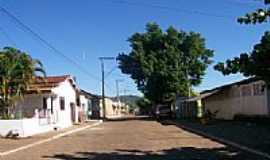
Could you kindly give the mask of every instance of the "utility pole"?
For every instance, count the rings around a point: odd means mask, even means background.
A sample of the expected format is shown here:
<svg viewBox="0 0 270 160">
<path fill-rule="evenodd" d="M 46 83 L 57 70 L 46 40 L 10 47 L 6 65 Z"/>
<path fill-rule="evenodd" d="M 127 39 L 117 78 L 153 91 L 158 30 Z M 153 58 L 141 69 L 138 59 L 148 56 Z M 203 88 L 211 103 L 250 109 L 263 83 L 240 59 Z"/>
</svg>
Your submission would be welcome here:
<svg viewBox="0 0 270 160">
<path fill-rule="evenodd" d="M 116 58 L 112 57 L 99 57 L 100 62 L 101 60 L 101 64 L 102 80 L 102 100 L 103 116 L 104 121 L 106 118 L 106 109 L 105 94 L 105 75 L 104 64 L 104 60 L 113 60 Z"/>
<path fill-rule="evenodd" d="M 123 80 L 121 79 L 117 79 L 116 82 L 116 91 L 117 91 L 116 95 L 118 103 L 120 102 L 119 88 L 119 82 L 123 82 Z"/>
</svg>

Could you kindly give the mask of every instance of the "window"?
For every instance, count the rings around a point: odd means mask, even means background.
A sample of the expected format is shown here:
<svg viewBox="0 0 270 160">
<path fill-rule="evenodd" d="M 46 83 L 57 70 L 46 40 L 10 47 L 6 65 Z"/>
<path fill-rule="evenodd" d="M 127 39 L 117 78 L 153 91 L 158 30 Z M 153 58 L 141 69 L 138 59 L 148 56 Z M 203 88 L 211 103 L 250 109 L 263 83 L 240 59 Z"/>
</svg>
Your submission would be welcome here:
<svg viewBox="0 0 270 160">
<path fill-rule="evenodd" d="M 65 110 L 65 101 L 64 97 L 60 97 L 60 108 L 61 110 Z"/>
<path fill-rule="evenodd" d="M 51 97 L 51 114 L 53 114 L 53 108 L 54 110 L 53 101 L 53 97 Z"/>
<path fill-rule="evenodd" d="M 253 91 L 254 95 L 263 95 L 264 91 L 264 89 L 262 85 L 260 84 L 254 84 L 253 87 Z"/>
<path fill-rule="evenodd" d="M 43 110 L 47 110 L 47 98 L 45 97 L 43 97 Z"/>
<path fill-rule="evenodd" d="M 77 106 L 81 106 L 80 97 L 78 96 L 76 96 L 76 104 Z"/>
<path fill-rule="evenodd" d="M 251 96 L 251 87 L 249 86 L 243 86 L 241 90 L 242 94 L 242 96 Z"/>
</svg>

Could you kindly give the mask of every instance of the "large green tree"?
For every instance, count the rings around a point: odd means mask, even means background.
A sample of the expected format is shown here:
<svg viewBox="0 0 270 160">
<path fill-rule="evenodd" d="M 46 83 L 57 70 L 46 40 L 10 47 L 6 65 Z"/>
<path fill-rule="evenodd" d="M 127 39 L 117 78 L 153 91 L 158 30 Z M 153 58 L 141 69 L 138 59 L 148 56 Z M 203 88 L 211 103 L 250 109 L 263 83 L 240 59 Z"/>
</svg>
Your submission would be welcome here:
<svg viewBox="0 0 270 160">
<path fill-rule="evenodd" d="M 30 84 L 33 80 L 36 75 L 41 75 L 38 72 L 45 76 L 45 72 L 43 67 L 40 61 L 37 60 L 32 58 L 26 53 L 14 48 L 8 47 L 6 47 L 0 51 L 0 110 L 2 111 L 2 115 L 6 115 L 9 114 L 9 107 L 11 107 L 18 98 L 22 97 L 27 90 Z"/>
<path fill-rule="evenodd" d="M 171 102 L 175 100 L 176 95 L 187 96 L 189 87 L 200 84 L 201 81 L 207 67 L 211 62 L 211 58 L 213 55 L 213 51 L 206 48 L 204 39 L 199 33 L 191 32 L 188 33 L 171 27 L 164 31 L 155 23 L 148 23 L 146 26 L 146 33 L 134 33 L 128 40 L 132 50 L 128 53 L 122 53 L 118 55 L 119 67 L 123 73 L 131 76 L 135 81 L 139 90 L 143 93 L 145 97 L 155 103 Z"/>
<path fill-rule="evenodd" d="M 261 79 L 265 80 L 269 85 L 270 83 L 270 32 L 266 32 L 259 43 L 254 46 L 253 50 L 249 53 L 243 53 L 238 57 L 232 58 L 234 59 L 229 59 L 224 63 L 225 62 L 220 62 L 216 65 L 213 67 L 217 70 L 221 72 L 225 75 L 240 73 L 247 77 L 254 76 Z"/>
<path fill-rule="evenodd" d="M 265 33 L 261 39 L 260 43 L 256 44 L 253 49 L 250 53 L 241 53 L 240 56 L 234 57 L 233 59 L 229 59 L 224 62 L 220 62 L 214 66 L 214 69 L 221 72 L 225 75 L 240 73 L 247 77 L 256 77 L 266 81 L 267 84 L 270 85 L 270 32 L 265 32 Z M 270 8 L 268 9 L 260 9 L 262 8 L 258 9 L 254 12 L 250 13 L 247 14 L 243 17 L 238 18 L 238 22 L 242 24 L 242 23 L 247 24 L 253 24 L 267 22 L 270 16 Z M 264 4 L 266 5 L 270 5 L 270 0 L 264 0 Z"/>
</svg>

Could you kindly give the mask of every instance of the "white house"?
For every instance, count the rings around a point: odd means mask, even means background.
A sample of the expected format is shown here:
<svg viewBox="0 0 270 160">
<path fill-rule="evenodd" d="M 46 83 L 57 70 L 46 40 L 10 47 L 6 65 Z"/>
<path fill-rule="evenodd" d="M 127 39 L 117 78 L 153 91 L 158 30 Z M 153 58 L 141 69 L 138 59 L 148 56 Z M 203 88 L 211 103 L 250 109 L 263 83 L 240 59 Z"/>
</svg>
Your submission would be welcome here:
<svg viewBox="0 0 270 160">
<path fill-rule="evenodd" d="M 265 117 L 270 116 L 270 90 L 266 86 L 265 82 L 261 80 L 254 78 L 250 78 L 234 83 L 215 88 L 214 89 L 202 92 L 202 94 L 210 94 L 202 99 L 202 104 L 205 111 L 209 111 L 216 114 L 216 118 L 218 119 L 233 120 L 237 115 L 254 117 L 255 116 L 261 116 Z"/>
<path fill-rule="evenodd" d="M 28 92 L 23 99 L 19 100 L 12 109 L 15 119 L 13 120 L 0 120 L 0 136 L 6 136 L 7 134 L 18 133 L 20 137 L 25 137 L 44 132 L 68 127 L 72 126 L 73 123 L 79 123 L 79 113 L 81 106 L 77 105 L 79 99 L 75 82 L 70 75 L 65 75 L 63 76 L 54 76 L 43 78 L 36 78 L 29 88 Z"/>
<path fill-rule="evenodd" d="M 83 120 L 87 120 L 86 121 L 91 119 L 93 114 L 93 103 L 94 95 L 84 90 L 80 90 L 80 98 L 81 112 L 80 114 L 83 118 Z"/>
</svg>

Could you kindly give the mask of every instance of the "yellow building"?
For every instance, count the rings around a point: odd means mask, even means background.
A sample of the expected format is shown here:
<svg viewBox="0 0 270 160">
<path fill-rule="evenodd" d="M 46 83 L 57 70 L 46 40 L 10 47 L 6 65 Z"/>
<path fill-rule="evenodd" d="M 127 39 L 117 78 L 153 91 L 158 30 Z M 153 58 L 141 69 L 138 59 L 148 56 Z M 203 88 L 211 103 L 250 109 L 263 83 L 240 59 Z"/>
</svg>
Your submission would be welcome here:
<svg viewBox="0 0 270 160">
<path fill-rule="evenodd" d="M 113 100 L 109 98 L 105 98 L 105 107 L 106 105 L 105 111 L 106 115 L 105 113 L 106 118 L 115 118 L 122 117 L 129 114 L 129 105 L 126 104 L 122 102 L 114 101 Z M 100 108 L 100 116 L 103 117 L 103 112 L 102 99 L 100 99 L 100 104 L 99 102 Z"/>
</svg>

